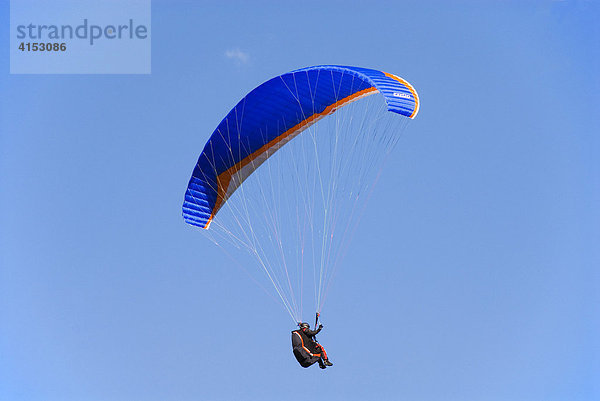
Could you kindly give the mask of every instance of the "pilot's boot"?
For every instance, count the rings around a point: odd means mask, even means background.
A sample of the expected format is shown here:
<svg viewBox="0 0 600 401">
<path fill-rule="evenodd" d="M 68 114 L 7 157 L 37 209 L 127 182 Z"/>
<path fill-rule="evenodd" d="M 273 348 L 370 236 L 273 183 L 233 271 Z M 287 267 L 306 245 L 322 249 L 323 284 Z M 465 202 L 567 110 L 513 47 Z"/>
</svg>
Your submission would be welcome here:
<svg viewBox="0 0 600 401">
<path fill-rule="evenodd" d="M 325 359 L 323 362 L 324 365 L 327 366 L 333 366 L 333 363 L 328 360 L 330 359 Z"/>
</svg>

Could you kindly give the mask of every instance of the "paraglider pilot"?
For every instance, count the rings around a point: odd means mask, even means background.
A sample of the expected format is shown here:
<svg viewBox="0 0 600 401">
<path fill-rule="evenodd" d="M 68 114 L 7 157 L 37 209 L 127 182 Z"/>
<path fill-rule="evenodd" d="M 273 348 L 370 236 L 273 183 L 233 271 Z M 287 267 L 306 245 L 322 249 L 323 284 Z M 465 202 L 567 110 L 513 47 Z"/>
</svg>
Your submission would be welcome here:
<svg viewBox="0 0 600 401">
<path fill-rule="evenodd" d="M 292 342 L 294 355 L 302 367 L 306 368 L 317 362 L 319 363 L 319 367 L 323 369 L 334 364 L 329 361 L 326 350 L 316 341 L 315 337 L 322 329 L 324 325 L 319 325 L 318 330 L 310 330 L 310 325 L 305 322 L 298 323 L 299 329 L 292 331 Z"/>
</svg>

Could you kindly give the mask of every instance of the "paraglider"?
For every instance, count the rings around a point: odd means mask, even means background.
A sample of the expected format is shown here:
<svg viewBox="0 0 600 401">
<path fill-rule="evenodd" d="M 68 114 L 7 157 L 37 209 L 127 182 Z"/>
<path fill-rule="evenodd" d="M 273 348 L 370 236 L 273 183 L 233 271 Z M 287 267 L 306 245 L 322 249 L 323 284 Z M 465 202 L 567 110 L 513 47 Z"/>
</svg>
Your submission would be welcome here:
<svg viewBox="0 0 600 401">
<path fill-rule="evenodd" d="M 311 330 L 308 322 L 299 322 L 298 325 L 299 329 L 292 331 L 292 345 L 293 353 L 300 365 L 305 368 L 309 367 L 316 362 L 318 362 L 320 368 L 324 369 L 329 366 L 333 366 L 333 363 L 329 359 L 327 353 L 322 345 L 316 340 L 316 335 L 324 328 L 321 323 L 316 330 Z M 319 314 L 317 312 L 317 317 L 315 327 L 318 320 Z"/>
<path fill-rule="evenodd" d="M 311 310 L 321 311 L 335 273 L 343 258 L 386 160 L 408 122 L 417 115 L 420 102 L 416 91 L 407 81 L 390 73 L 358 67 L 325 65 L 299 69 L 270 79 L 247 94 L 224 118 L 207 141 L 190 177 L 183 205 L 183 218 L 188 224 L 202 228 L 211 240 L 231 254 L 239 251 L 240 258 L 245 251 L 255 260 L 295 324 L 302 321 L 304 306 L 311 299 L 304 294 L 314 294 Z M 325 350 L 302 328 L 293 332 L 294 352 L 302 366 L 321 360 L 327 366 Z"/>
</svg>

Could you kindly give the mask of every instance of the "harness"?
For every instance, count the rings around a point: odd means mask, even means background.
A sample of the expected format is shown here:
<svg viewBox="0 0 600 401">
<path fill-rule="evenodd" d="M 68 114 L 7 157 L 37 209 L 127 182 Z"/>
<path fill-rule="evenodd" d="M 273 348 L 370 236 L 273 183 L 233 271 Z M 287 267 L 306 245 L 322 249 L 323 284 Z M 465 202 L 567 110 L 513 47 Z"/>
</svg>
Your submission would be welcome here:
<svg viewBox="0 0 600 401">
<path fill-rule="evenodd" d="M 303 350 L 304 349 L 312 358 L 312 356 L 321 357 L 321 353 L 314 354 L 307 348 L 306 347 L 303 340 L 303 336 L 297 331 L 294 331 L 295 334 L 300 338 Z"/>
</svg>

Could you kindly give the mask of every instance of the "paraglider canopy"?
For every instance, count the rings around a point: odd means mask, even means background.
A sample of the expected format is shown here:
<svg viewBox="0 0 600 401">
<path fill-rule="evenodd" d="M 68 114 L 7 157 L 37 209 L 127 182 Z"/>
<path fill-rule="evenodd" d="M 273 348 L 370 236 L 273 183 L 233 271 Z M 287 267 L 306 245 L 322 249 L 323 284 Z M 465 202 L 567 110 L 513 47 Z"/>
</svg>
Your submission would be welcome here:
<svg viewBox="0 0 600 401">
<path fill-rule="evenodd" d="M 418 113 L 419 99 L 415 90 L 407 81 L 395 75 L 371 69 L 345 66 L 323 65 L 296 70 L 271 79 L 250 92 L 226 116 L 212 134 L 199 158 L 188 185 L 183 206 L 183 217 L 187 223 L 208 229 L 214 216 L 243 181 L 270 156 L 306 128 L 320 119 L 349 103 L 377 92 L 384 96 L 389 111 L 413 118 Z"/>
</svg>

